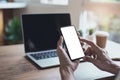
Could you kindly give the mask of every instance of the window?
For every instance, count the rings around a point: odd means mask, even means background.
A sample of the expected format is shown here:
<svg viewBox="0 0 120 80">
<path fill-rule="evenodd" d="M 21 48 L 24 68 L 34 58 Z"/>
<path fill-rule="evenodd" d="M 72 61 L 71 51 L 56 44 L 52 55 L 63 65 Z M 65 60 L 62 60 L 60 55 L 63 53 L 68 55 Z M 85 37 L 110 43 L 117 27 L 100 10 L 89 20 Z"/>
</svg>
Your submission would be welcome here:
<svg viewBox="0 0 120 80">
<path fill-rule="evenodd" d="M 92 29 L 95 31 L 100 30 L 109 32 L 110 36 L 109 35 L 109 39 L 118 43 L 120 43 L 120 15 L 117 15 L 112 13 L 106 14 L 104 14 L 100 15 L 102 14 L 97 14 L 93 12 L 87 11 L 85 11 L 80 14 L 80 18 L 79 22 L 80 26 L 79 24 L 81 31 L 82 29 L 83 37 L 87 38 L 89 30 Z"/>
<path fill-rule="evenodd" d="M 68 5 L 69 1 L 70 0 L 40 0 L 40 3 L 44 4 L 57 5 Z"/>
</svg>

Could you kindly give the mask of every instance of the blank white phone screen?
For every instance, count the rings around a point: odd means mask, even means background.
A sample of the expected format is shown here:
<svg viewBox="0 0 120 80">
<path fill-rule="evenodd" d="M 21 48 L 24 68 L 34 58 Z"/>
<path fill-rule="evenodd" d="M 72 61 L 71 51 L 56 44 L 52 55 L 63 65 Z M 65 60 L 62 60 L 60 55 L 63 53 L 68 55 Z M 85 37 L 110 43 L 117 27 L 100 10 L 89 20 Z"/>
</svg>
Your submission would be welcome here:
<svg viewBox="0 0 120 80">
<path fill-rule="evenodd" d="M 84 56 L 84 53 L 81 45 L 79 41 L 79 38 L 78 37 L 75 29 L 74 26 L 70 26 L 66 27 L 62 27 L 61 30 L 63 36 L 66 44 L 67 50 L 68 48 L 69 55 L 72 60 L 80 58 Z"/>
</svg>

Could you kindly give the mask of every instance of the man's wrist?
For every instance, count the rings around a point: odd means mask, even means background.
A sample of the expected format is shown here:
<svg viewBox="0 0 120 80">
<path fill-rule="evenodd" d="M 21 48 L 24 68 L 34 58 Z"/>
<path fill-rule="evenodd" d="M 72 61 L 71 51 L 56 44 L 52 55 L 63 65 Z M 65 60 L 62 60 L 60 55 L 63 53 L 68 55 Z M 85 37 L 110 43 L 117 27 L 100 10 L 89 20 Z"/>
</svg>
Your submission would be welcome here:
<svg viewBox="0 0 120 80">
<path fill-rule="evenodd" d="M 112 68 L 111 73 L 112 73 L 116 75 L 118 74 L 120 70 L 120 66 L 119 66 L 114 63 L 112 64 L 111 65 L 111 70 Z"/>
<path fill-rule="evenodd" d="M 113 72 L 114 74 L 118 74 L 120 70 L 120 66 L 116 65 L 115 63 L 112 64 Z"/>
<path fill-rule="evenodd" d="M 75 80 L 74 77 L 74 71 L 69 67 L 60 67 L 60 72 L 62 80 Z"/>
</svg>

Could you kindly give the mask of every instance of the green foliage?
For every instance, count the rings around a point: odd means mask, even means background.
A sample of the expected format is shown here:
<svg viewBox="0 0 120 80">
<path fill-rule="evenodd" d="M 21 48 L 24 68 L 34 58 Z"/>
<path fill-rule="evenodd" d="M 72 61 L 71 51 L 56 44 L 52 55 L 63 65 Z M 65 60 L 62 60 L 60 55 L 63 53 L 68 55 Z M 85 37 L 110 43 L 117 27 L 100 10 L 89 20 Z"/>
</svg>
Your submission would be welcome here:
<svg viewBox="0 0 120 80">
<path fill-rule="evenodd" d="M 89 29 L 89 35 L 92 35 L 94 33 L 94 29 Z"/>
<path fill-rule="evenodd" d="M 22 42 L 22 35 L 21 24 L 20 20 L 16 17 L 15 17 L 11 20 L 10 20 L 5 28 L 4 35 L 5 44 L 14 44 Z"/>
</svg>

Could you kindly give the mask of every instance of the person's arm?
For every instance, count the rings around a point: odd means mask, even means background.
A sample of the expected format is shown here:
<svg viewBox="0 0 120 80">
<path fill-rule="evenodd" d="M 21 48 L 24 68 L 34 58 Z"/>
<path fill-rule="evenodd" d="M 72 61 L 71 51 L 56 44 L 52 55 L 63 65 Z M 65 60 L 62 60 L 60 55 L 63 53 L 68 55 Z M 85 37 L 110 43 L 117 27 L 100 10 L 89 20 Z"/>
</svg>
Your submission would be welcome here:
<svg viewBox="0 0 120 80">
<path fill-rule="evenodd" d="M 64 48 L 62 47 L 63 41 L 63 37 L 60 37 L 59 42 L 58 40 L 57 51 L 60 63 L 60 69 L 61 79 L 64 80 L 75 80 L 74 76 L 74 72 L 77 68 L 79 63 L 79 60 L 72 61 L 70 60 L 68 55 Z"/>
<path fill-rule="evenodd" d="M 62 68 L 60 66 L 60 70 L 61 78 L 63 80 L 75 80 L 73 71 L 68 67 L 69 68 L 64 68 L 66 67 Z"/>
<path fill-rule="evenodd" d="M 109 65 L 112 67 L 108 68 L 107 72 L 108 71 L 109 72 L 117 75 L 118 74 L 120 70 L 120 66 L 116 64 L 113 62 Z"/>
<path fill-rule="evenodd" d="M 81 41 L 89 45 L 88 49 L 85 50 L 86 58 L 85 56 L 84 60 L 92 63 L 97 67 L 102 70 L 105 71 L 115 74 L 119 74 L 118 73 L 120 70 L 120 66 L 114 63 L 111 58 L 106 54 L 108 54 L 107 51 L 99 47 L 92 42 L 85 39 L 80 39 Z"/>
</svg>

